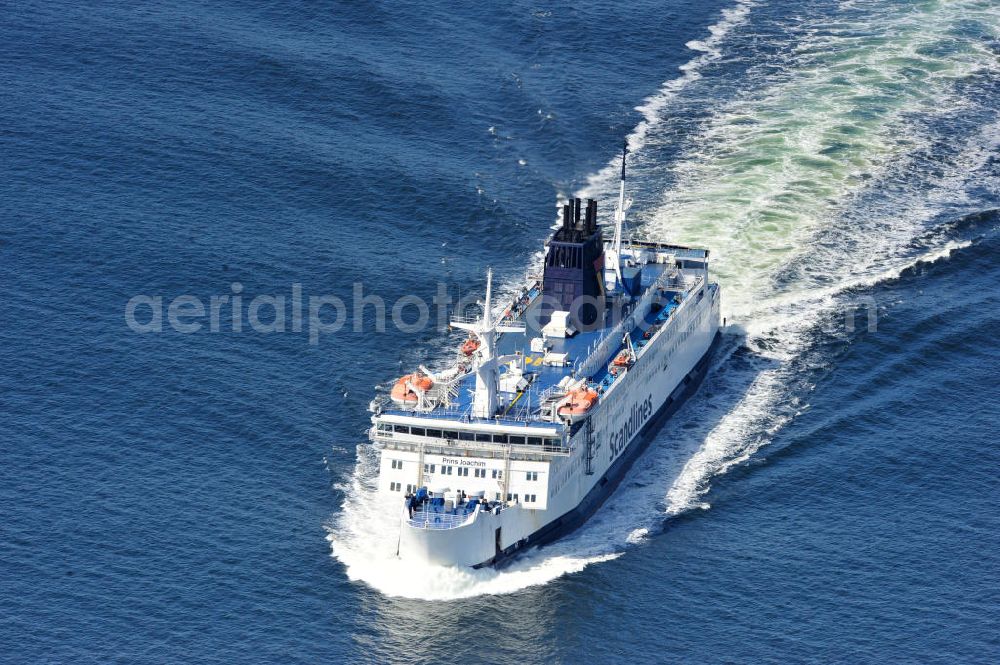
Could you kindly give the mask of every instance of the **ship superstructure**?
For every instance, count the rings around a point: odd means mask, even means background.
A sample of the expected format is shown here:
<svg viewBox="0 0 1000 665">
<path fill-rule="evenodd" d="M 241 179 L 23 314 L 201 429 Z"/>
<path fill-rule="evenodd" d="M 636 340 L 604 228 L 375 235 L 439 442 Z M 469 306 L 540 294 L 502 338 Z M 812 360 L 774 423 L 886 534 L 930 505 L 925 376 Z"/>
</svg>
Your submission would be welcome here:
<svg viewBox="0 0 1000 665">
<path fill-rule="evenodd" d="M 627 242 L 624 238 L 624 159 L 613 238 L 607 242 L 598 223 L 597 201 L 574 199 L 562 207 L 562 222 L 547 243 L 542 273 L 530 276 L 513 297 L 495 306 L 490 271 L 480 317 L 452 319 L 452 327 L 468 332 L 451 367 L 438 373 L 422 367 L 398 379 L 387 394 L 373 399 L 371 439 L 381 450 L 379 491 L 397 497 L 402 516 L 398 544 L 398 556 L 449 565 L 476 566 L 495 564 L 528 545 L 543 544 L 578 526 L 608 497 L 656 428 L 698 386 L 719 328 L 720 288 L 709 281 L 708 250 L 654 242 Z"/>
</svg>

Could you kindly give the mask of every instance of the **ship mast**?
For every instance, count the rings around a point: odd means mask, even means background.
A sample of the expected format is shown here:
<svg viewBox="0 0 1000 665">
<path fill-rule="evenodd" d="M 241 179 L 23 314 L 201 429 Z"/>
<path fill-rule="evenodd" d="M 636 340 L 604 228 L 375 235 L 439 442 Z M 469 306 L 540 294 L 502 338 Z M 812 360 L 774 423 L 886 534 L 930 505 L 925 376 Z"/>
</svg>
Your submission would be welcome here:
<svg viewBox="0 0 1000 665">
<path fill-rule="evenodd" d="M 478 338 L 477 360 L 475 368 L 476 376 L 476 385 L 473 406 L 473 417 L 491 418 L 497 413 L 499 406 L 499 364 L 507 358 L 498 358 L 496 354 L 497 333 L 510 332 L 525 332 L 524 324 L 502 325 L 495 324 L 492 317 L 492 269 L 488 267 L 487 276 L 486 295 L 481 318 L 473 322 L 455 319 L 450 322 L 453 327 L 469 331 Z"/>
<path fill-rule="evenodd" d="M 621 258 L 621 251 L 622 235 L 625 211 L 624 212 L 625 200 L 625 174 L 626 156 L 628 151 L 626 139 L 623 143 L 619 197 L 615 220 L 615 232 L 612 244 L 610 260 L 614 269 L 618 285 L 622 285 Z"/>
</svg>

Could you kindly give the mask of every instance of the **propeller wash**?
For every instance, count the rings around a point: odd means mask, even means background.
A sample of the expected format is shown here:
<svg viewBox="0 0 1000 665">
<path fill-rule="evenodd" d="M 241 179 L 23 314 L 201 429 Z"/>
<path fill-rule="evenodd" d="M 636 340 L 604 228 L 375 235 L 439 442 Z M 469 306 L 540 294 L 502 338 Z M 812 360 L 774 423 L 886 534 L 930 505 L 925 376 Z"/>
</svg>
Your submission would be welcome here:
<svg viewBox="0 0 1000 665">
<path fill-rule="evenodd" d="M 494 314 L 489 271 L 481 318 L 453 318 L 452 327 L 469 331 L 451 368 L 435 373 L 423 367 L 398 379 L 389 393 L 372 400 L 371 440 L 381 451 L 378 492 L 396 497 L 401 516 L 397 556 L 433 564 L 478 567 L 498 564 L 530 545 L 543 545 L 578 527 L 608 498 L 658 428 L 700 384 L 719 334 L 720 289 L 708 279 L 708 250 L 654 242 L 623 242 L 625 175 L 625 152 L 613 239 L 606 243 L 597 221 L 597 201 L 575 199 L 563 206 L 562 224 L 546 243 L 543 274 L 531 276 L 510 302 Z"/>
</svg>

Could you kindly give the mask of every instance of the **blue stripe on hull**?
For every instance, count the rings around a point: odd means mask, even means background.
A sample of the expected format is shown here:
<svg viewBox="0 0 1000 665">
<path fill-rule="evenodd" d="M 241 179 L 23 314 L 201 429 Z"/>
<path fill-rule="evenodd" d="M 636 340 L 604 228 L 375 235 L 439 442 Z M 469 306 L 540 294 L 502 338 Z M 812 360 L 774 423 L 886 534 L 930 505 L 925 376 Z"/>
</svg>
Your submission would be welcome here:
<svg viewBox="0 0 1000 665">
<path fill-rule="evenodd" d="M 579 504 L 573 509 L 524 539 L 506 549 L 494 558 L 474 567 L 499 566 L 508 563 L 514 554 L 528 547 L 545 545 L 577 529 L 590 518 L 615 490 L 634 462 L 645 450 L 665 421 L 695 392 L 703 380 L 712 355 L 718 346 L 721 336 L 719 332 L 706 352 L 678 386 L 684 385 L 682 392 L 675 397 L 669 397 L 631 441 L 624 452 L 612 465 Z"/>
</svg>

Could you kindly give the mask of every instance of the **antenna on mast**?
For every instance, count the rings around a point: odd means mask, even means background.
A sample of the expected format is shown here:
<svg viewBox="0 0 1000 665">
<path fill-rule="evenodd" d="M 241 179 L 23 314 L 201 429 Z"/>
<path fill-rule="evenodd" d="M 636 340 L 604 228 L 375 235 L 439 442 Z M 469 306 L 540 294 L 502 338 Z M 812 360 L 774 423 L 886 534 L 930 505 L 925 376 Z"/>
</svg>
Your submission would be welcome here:
<svg viewBox="0 0 1000 665">
<path fill-rule="evenodd" d="M 615 221 L 615 232 L 612 244 L 612 255 L 611 260 L 615 273 L 618 284 L 622 285 L 621 260 L 621 252 L 622 230 L 624 219 L 625 191 L 625 178 L 626 156 L 628 154 L 627 139 L 623 140 L 620 188 L 618 206 Z"/>
<path fill-rule="evenodd" d="M 624 182 L 625 178 L 625 174 L 626 156 L 628 152 L 627 143 L 627 139 L 623 140 L 622 161 L 621 177 L 621 181 Z"/>
<path fill-rule="evenodd" d="M 487 278 L 485 300 L 483 307 L 482 319 L 484 328 L 492 328 L 492 299 L 491 295 L 492 291 L 492 267 L 487 267 Z"/>
</svg>

